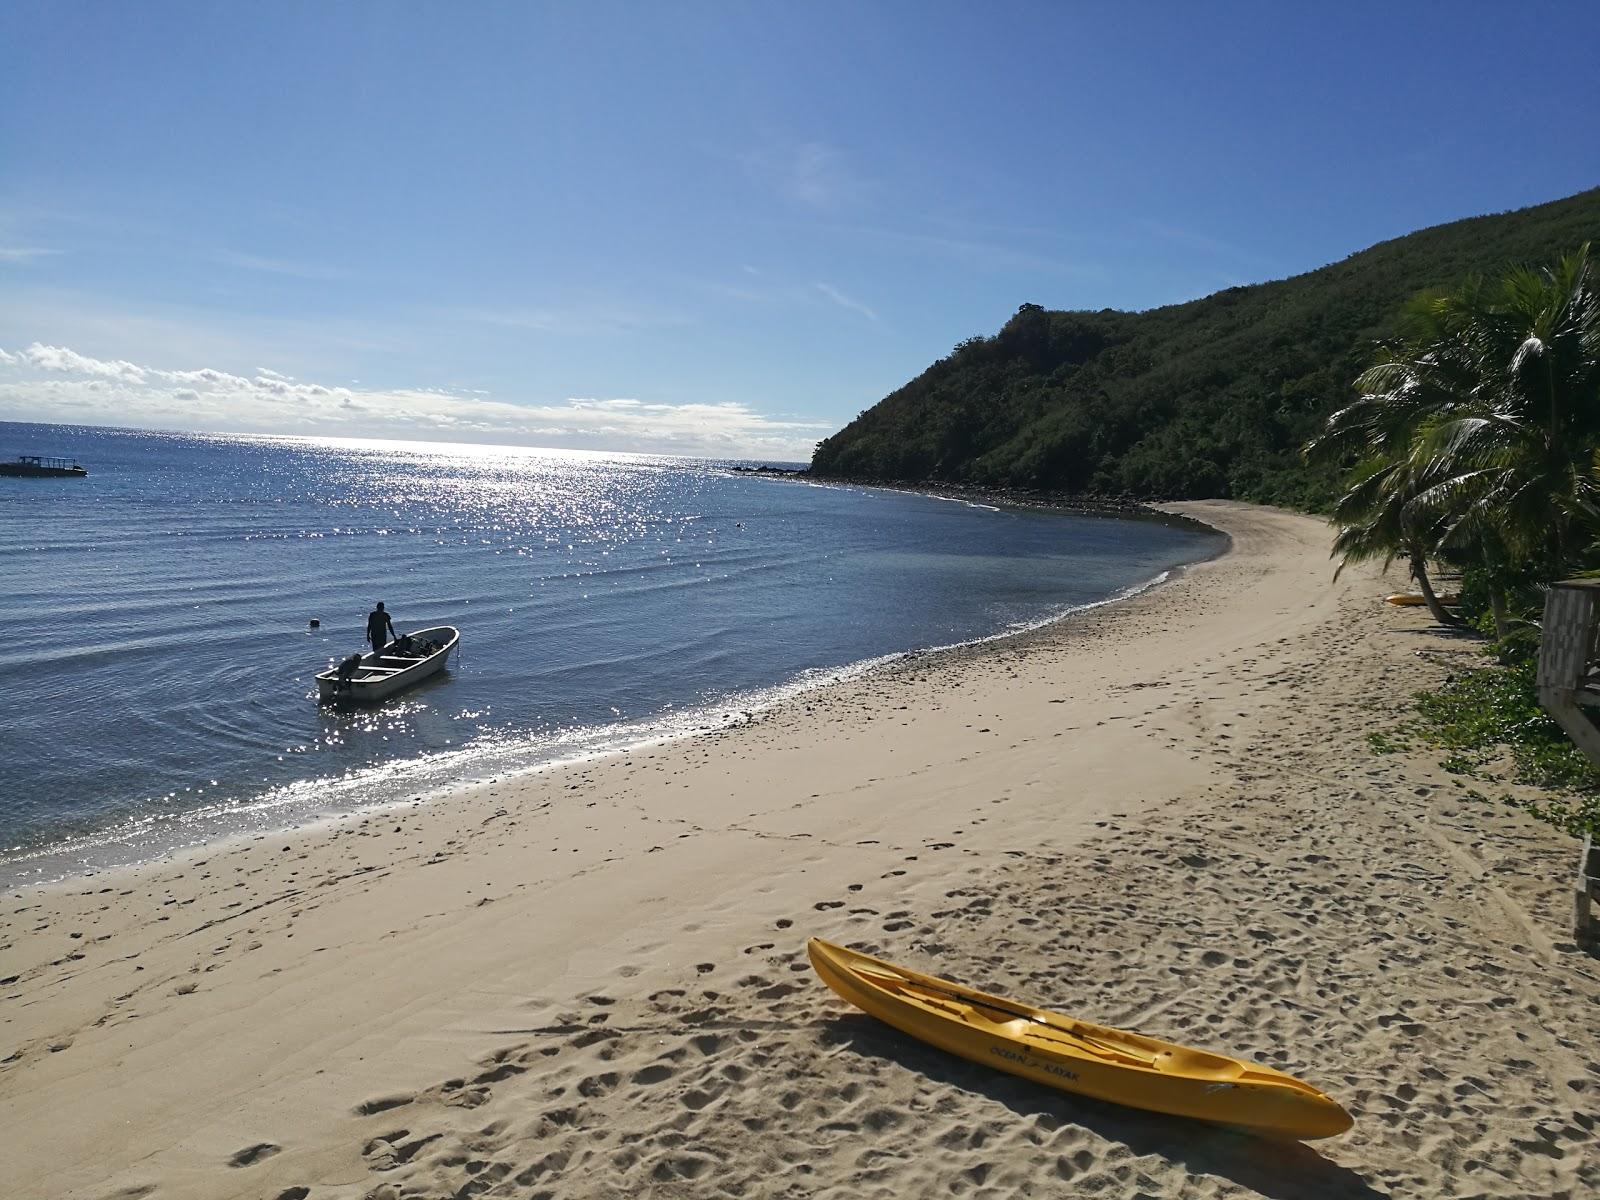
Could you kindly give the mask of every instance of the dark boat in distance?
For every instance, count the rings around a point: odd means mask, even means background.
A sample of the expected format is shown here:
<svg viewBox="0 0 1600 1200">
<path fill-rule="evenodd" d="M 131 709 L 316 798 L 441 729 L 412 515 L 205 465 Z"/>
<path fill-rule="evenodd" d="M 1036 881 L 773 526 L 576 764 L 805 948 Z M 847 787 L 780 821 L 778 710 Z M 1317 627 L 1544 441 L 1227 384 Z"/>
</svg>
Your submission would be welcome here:
<svg viewBox="0 0 1600 1200">
<path fill-rule="evenodd" d="M 19 455 L 14 462 L 0 462 L 0 476 L 47 477 L 87 477 L 88 471 L 74 460 L 33 455 Z"/>
</svg>

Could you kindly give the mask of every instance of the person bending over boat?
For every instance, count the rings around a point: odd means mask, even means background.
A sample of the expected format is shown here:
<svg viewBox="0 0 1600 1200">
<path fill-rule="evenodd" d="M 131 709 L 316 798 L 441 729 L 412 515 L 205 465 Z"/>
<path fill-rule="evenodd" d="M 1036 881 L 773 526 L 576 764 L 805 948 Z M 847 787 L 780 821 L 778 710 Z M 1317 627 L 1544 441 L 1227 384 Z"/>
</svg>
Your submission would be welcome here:
<svg viewBox="0 0 1600 1200">
<path fill-rule="evenodd" d="M 374 652 L 381 652 L 386 644 L 396 636 L 390 616 L 385 610 L 384 602 L 379 601 L 367 619 L 367 639 L 372 645 Z"/>
<path fill-rule="evenodd" d="M 353 691 L 354 674 L 362 667 L 362 655 L 358 653 L 349 656 L 341 660 L 337 668 L 336 692 L 349 692 Z"/>
</svg>

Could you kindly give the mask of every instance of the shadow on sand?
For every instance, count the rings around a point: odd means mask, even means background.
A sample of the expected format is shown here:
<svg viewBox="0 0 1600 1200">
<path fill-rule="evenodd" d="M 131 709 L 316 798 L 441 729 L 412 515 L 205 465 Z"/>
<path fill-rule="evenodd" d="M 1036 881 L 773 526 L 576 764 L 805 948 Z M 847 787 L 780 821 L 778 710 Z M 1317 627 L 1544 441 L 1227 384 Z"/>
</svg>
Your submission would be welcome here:
<svg viewBox="0 0 1600 1200">
<path fill-rule="evenodd" d="M 933 1048 L 865 1016 L 845 1016 L 827 1022 L 820 1033 L 824 1042 L 861 1056 L 893 1063 L 943 1085 L 985 1096 L 1026 1117 L 1046 1117 L 1085 1128 L 1107 1141 L 1122 1143 L 1138 1155 L 1160 1155 L 1191 1173 L 1219 1176 L 1274 1200 L 1387 1200 L 1394 1193 L 1374 1188 L 1359 1174 L 1328 1159 L 1304 1143 L 1272 1139 L 1220 1126 L 1079 1098 L 974 1064 Z"/>
<path fill-rule="evenodd" d="M 1390 628 L 1384 632 L 1399 637 L 1443 639 L 1456 644 L 1477 643 L 1487 648 L 1492 644 L 1491 640 L 1474 628 L 1462 626 L 1452 626 L 1431 623 L 1422 626 Z"/>
</svg>

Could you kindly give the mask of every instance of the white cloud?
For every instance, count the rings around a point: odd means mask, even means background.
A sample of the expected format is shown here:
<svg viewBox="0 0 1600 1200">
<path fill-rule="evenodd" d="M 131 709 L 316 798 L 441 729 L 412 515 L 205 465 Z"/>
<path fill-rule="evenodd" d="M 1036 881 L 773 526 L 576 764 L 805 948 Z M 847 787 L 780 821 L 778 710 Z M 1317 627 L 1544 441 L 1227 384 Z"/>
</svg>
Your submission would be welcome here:
<svg viewBox="0 0 1600 1200">
<path fill-rule="evenodd" d="M 873 321 L 879 321 L 877 312 L 862 302 L 843 293 L 831 285 L 823 282 L 816 282 L 814 285 L 817 290 L 835 304 L 846 309 L 860 313 Z"/>
<path fill-rule="evenodd" d="M 656 403 L 634 398 L 578 397 L 555 403 L 516 403 L 473 391 L 419 387 L 379 389 L 304 382 L 262 367 L 251 378 L 212 368 L 174 369 L 97 359 L 66 348 L 34 344 L 15 354 L 0 348 L 0 419 L 71 421 L 203 431 L 426 438 L 433 436 L 510 444 L 794 461 L 808 459 L 815 439 L 829 431 L 829 426 L 765 415 L 741 403 Z"/>
<path fill-rule="evenodd" d="M 48 248 L 28 246 L 0 246 L 0 263 L 20 263 L 29 261 L 37 258 L 58 255 L 60 251 Z"/>
<path fill-rule="evenodd" d="M 855 174 L 842 150 L 822 142 L 807 142 L 793 145 L 771 146 L 741 156 L 743 163 L 757 178 L 786 199 L 803 207 L 819 211 L 833 211 L 857 205 L 866 200 L 873 189 L 869 183 Z"/>
<path fill-rule="evenodd" d="M 214 252 L 212 258 L 220 265 L 253 271 L 314 280 L 332 280 L 348 278 L 350 273 L 343 269 L 324 264 L 274 258 L 226 250 Z"/>
<path fill-rule="evenodd" d="M 45 345 L 35 341 L 22 352 L 22 357 L 29 363 L 40 370 L 123 379 L 133 382 L 142 382 L 146 376 L 143 369 L 129 362 L 118 360 L 100 360 L 81 355 L 68 348 Z"/>
</svg>

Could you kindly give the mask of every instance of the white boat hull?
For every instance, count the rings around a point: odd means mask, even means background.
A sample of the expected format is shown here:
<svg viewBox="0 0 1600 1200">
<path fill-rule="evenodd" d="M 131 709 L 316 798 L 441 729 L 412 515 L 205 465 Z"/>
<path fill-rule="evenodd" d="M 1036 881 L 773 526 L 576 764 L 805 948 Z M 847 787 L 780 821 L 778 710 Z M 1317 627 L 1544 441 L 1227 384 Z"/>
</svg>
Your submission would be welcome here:
<svg viewBox="0 0 1600 1200">
<path fill-rule="evenodd" d="M 422 656 L 391 653 L 397 643 L 391 643 L 382 650 L 364 654 L 360 665 L 346 678 L 341 678 L 337 665 L 316 675 L 319 700 L 324 702 L 375 703 L 415 685 L 445 669 L 449 658 L 459 643 L 459 632 L 455 627 L 441 626 L 416 631 L 407 635 L 413 644 L 442 643 L 433 653 Z"/>
</svg>

